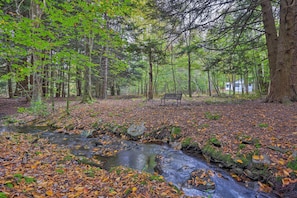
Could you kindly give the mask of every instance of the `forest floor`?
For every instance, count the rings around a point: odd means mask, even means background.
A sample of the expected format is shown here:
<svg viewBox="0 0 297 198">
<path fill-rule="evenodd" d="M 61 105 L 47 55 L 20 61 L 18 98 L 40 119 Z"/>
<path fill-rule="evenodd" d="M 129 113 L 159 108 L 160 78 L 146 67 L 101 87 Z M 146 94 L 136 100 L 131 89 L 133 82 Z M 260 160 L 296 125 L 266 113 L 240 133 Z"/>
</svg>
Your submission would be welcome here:
<svg viewBox="0 0 297 198">
<path fill-rule="evenodd" d="M 8 122 L 45 125 L 55 127 L 59 132 L 80 133 L 84 130 L 92 130 L 96 129 L 96 133 L 108 131 L 124 139 L 132 139 L 120 129 L 126 129 L 133 125 L 144 125 L 146 129 L 145 134 L 137 139 L 143 142 L 163 141 L 172 143 L 178 148 L 192 153 L 193 145 L 197 153 L 202 152 L 207 161 L 214 162 L 229 170 L 232 176 L 239 181 L 259 180 L 259 190 L 273 193 L 281 197 L 296 197 L 297 183 L 297 103 L 280 104 L 268 103 L 263 103 L 259 100 L 245 100 L 226 98 L 197 97 L 184 99 L 178 107 L 174 101 L 166 101 L 166 105 L 160 105 L 159 99 L 148 101 L 141 99 L 119 99 L 97 100 L 89 104 L 82 104 L 77 100 L 71 100 L 70 105 L 70 115 L 66 115 L 65 100 L 55 101 L 56 112 L 51 114 L 49 110 L 44 110 L 48 115 L 41 117 L 35 116 L 30 113 L 17 113 L 17 107 L 28 107 L 28 104 L 21 100 L 13 99 L 0 99 L 0 123 Z M 30 137 L 15 134 L 11 137 L 6 134 L 6 139 L 0 139 L 1 148 L 5 148 L 0 155 L 0 166 L 4 166 L 7 173 L 0 171 L 0 176 L 7 179 L 0 182 L 0 194 L 2 192 L 10 197 L 16 193 L 25 197 L 29 194 L 37 197 L 45 194 L 49 196 L 57 196 L 70 195 L 74 196 L 88 194 L 96 196 L 116 195 L 120 196 L 148 196 L 161 195 L 165 197 L 181 197 L 181 193 L 170 184 L 163 182 L 162 177 L 147 174 L 123 168 L 110 172 L 102 170 L 94 171 L 92 167 L 75 163 L 73 160 L 65 161 L 69 153 L 65 152 L 60 148 L 39 141 L 39 144 L 30 144 Z M 20 166 L 28 152 L 32 158 L 30 163 L 26 161 L 25 166 Z M 54 166 L 48 167 L 54 162 L 58 168 L 51 170 Z M 46 167 L 46 171 L 42 177 L 38 176 Z M 100 183 L 99 187 L 94 187 L 94 183 Z M 49 162 L 47 163 L 40 163 L 42 159 Z M 173 127 L 181 130 L 172 130 Z M 30 170 L 26 173 L 27 166 Z M 163 132 L 167 137 L 162 136 Z M 67 175 L 68 180 L 64 180 Z"/>
</svg>

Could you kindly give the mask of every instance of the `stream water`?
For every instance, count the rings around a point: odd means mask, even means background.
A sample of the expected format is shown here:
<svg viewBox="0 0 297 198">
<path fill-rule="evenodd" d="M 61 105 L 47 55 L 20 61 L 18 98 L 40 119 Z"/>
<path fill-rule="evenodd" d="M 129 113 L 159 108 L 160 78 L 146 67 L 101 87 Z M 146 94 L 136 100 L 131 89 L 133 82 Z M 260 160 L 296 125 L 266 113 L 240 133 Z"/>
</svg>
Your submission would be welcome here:
<svg viewBox="0 0 297 198">
<path fill-rule="evenodd" d="M 52 143 L 65 146 L 69 148 L 73 154 L 90 158 L 95 156 L 104 162 L 104 168 L 109 169 L 112 167 L 120 165 L 143 171 L 151 172 L 152 174 L 155 170 L 154 167 L 157 166 L 165 180 L 172 183 L 184 191 L 187 196 L 201 196 L 217 198 L 269 198 L 274 196 L 259 192 L 255 189 L 248 188 L 234 180 L 228 173 L 217 167 L 210 165 L 205 162 L 187 155 L 179 150 L 175 150 L 166 145 L 146 144 L 142 144 L 132 141 L 127 141 L 105 135 L 103 135 L 97 138 L 88 138 L 82 135 L 72 135 L 61 133 L 55 133 L 50 131 L 31 128 L 13 129 L 12 130 L 25 133 L 34 133 L 40 137 L 48 139 Z M 206 172 L 212 172 L 209 176 L 215 187 L 213 190 L 200 190 L 190 185 L 187 185 L 187 182 L 190 178 L 191 173 L 197 170 L 203 170 Z M 107 149 L 112 150 L 122 150 L 112 157 L 102 157 L 102 151 Z M 2 131 L 8 131 L 8 128 L 0 128 L 0 135 Z M 155 158 L 159 158 L 156 163 Z"/>
</svg>

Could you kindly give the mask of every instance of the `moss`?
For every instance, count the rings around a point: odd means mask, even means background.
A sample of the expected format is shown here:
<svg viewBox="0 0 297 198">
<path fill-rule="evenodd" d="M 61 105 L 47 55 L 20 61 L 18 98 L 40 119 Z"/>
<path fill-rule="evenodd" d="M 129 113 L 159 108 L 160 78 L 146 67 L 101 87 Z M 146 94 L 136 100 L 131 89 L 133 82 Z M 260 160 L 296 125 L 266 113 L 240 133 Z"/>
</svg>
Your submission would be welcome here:
<svg viewBox="0 0 297 198">
<path fill-rule="evenodd" d="M 295 159 L 289 162 L 288 161 L 287 167 L 293 169 L 291 170 L 295 170 L 296 172 L 297 168 L 297 156 Z"/>
<path fill-rule="evenodd" d="M 193 138 L 188 137 L 186 138 L 182 141 L 182 146 L 183 148 L 193 146 L 195 147 L 198 146 L 198 143 L 195 142 L 191 139 Z"/>
<path fill-rule="evenodd" d="M 171 140 L 172 141 L 173 141 L 181 137 L 181 128 L 177 126 L 173 126 L 171 130 L 170 136 Z"/>
<path fill-rule="evenodd" d="M 213 138 L 212 136 L 209 140 L 209 142 L 215 146 L 220 147 L 221 147 L 221 143 L 217 138 L 213 136 Z"/>
<path fill-rule="evenodd" d="M 248 156 L 240 154 L 239 154 L 235 157 L 237 158 L 236 163 L 237 161 L 237 166 L 241 167 L 242 168 L 247 167 L 250 162 L 251 162 L 251 158 Z"/>
<path fill-rule="evenodd" d="M 224 166 L 229 167 L 234 164 L 234 162 L 230 154 L 225 154 L 221 151 L 219 150 L 215 147 L 209 144 L 208 144 L 204 146 L 202 150 L 203 154 L 208 156 L 215 162 L 219 162 L 224 164 Z"/>
<path fill-rule="evenodd" d="M 241 150 L 245 148 L 246 146 L 246 145 L 241 143 L 241 145 L 240 143 L 238 147 L 240 151 Z"/>
</svg>

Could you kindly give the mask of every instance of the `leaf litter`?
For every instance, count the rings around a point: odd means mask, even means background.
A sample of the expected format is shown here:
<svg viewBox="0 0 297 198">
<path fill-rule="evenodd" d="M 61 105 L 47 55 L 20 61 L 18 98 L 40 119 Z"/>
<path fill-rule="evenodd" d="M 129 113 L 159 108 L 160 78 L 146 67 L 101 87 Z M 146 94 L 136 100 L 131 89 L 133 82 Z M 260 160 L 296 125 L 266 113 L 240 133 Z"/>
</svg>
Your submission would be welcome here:
<svg viewBox="0 0 297 198">
<path fill-rule="evenodd" d="M 178 106 L 171 103 L 161 106 L 158 100 L 148 101 L 144 101 L 140 99 L 129 100 L 99 100 L 90 104 L 81 104 L 77 101 L 72 101 L 70 115 L 67 117 L 64 109 L 65 102 L 61 102 L 56 106 L 62 106 L 58 111 L 45 119 L 38 119 L 39 123 L 53 126 L 59 129 L 63 132 L 72 133 L 81 133 L 81 130 L 92 130 L 96 124 L 99 133 L 104 131 L 106 123 L 121 126 L 144 123 L 147 134 L 159 128 L 166 126 L 180 126 L 182 134 L 180 141 L 189 138 L 198 144 L 200 148 L 206 145 L 211 138 L 215 137 L 221 144 L 221 149 L 225 154 L 229 154 L 241 165 L 243 160 L 236 157 L 239 155 L 246 156 L 252 153 L 253 160 L 263 160 L 264 156 L 268 156 L 270 161 L 269 168 L 274 172 L 273 176 L 282 178 L 282 185 L 285 186 L 296 182 L 296 177 L 297 171 L 289 167 L 288 164 L 296 159 L 297 147 L 297 103 L 286 104 L 264 103 L 257 101 L 243 101 L 235 103 L 221 102 L 207 103 L 201 100 L 183 100 L 182 105 Z M 128 194 L 138 193 L 143 191 L 143 195 L 149 195 L 152 191 L 136 185 L 131 185 L 125 192 Z M 66 189 L 74 195 L 76 191 L 83 192 L 98 192 L 88 188 L 79 186 L 67 189 L 67 186 L 71 186 L 68 179 L 63 188 Z M 118 184 L 104 191 L 105 195 L 110 195 L 119 193 L 124 191 L 118 191 Z M 72 169 L 73 170 L 87 168 L 91 168 L 74 164 L 72 160 L 65 165 L 68 172 L 68 166 L 78 166 Z M 32 120 L 32 116 L 19 115 L 23 121 L 28 123 Z M 266 191 L 272 187 L 259 181 L 261 190 Z M 39 192 L 52 194 L 57 191 L 56 189 L 41 190 Z M 113 173 L 104 173 L 108 175 L 105 179 L 112 177 Z M 53 145 L 47 150 L 51 154 Z M 171 187 L 174 196 L 176 196 L 176 191 Z M 35 162 L 31 167 L 39 167 Z M 46 164 L 42 163 L 42 168 L 47 168 Z M 61 177 L 64 174 L 59 174 L 55 177 Z M 60 157 L 63 156 L 63 152 L 59 152 Z M 54 187 L 60 185 L 53 183 Z M 98 172 L 105 172 L 103 169 Z M 116 184 L 111 182 L 111 186 Z M 60 161 L 57 159 L 51 161 Z M 76 174 L 82 178 L 82 175 Z"/>
</svg>

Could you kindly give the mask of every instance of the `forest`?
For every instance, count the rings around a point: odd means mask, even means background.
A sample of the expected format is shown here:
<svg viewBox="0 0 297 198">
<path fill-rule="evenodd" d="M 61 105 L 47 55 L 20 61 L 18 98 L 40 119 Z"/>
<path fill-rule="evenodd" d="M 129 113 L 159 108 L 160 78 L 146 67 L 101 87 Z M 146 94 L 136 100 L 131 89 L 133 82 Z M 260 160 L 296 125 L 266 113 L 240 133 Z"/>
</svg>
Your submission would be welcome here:
<svg viewBox="0 0 297 198">
<path fill-rule="evenodd" d="M 19 197 L 227 197 L 295 198 L 297 194 L 297 121 L 297 1 L 293 0 L 0 0 L 0 178 L 0 198 Z M 179 95 L 179 100 L 166 100 L 166 95 Z"/>
<path fill-rule="evenodd" d="M 1 78 L 1 94 L 8 94 L 10 98 L 17 96 L 25 96 L 32 102 L 40 101 L 44 98 L 82 96 L 82 101 L 86 102 L 96 98 L 106 99 L 108 95 L 132 94 L 145 96 L 149 99 L 167 92 L 181 92 L 189 96 L 196 95 L 246 94 L 250 93 L 263 95 L 267 95 L 266 102 L 296 101 L 296 22 L 296 6 L 294 1 L 227 1 L 181 1 L 151 0 L 135 1 L 131 0 L 75 1 L 61 1 L 7 0 L 1 2 L 1 52 L 0 66 Z"/>
</svg>

